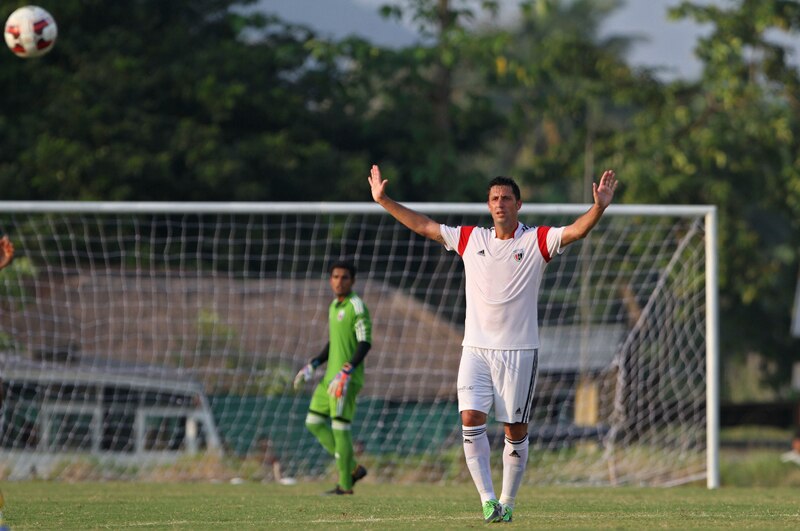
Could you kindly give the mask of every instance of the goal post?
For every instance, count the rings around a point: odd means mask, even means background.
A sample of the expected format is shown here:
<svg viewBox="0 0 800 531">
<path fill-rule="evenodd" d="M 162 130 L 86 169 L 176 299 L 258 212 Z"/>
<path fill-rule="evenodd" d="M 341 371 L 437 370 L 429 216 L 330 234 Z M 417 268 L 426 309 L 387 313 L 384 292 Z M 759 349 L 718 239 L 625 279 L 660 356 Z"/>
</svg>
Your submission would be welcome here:
<svg viewBox="0 0 800 531">
<path fill-rule="evenodd" d="M 0 275 L 0 478 L 183 480 L 279 480 L 288 476 L 316 478 L 332 473 L 331 460 L 303 425 L 313 384 L 296 393 L 290 385 L 296 371 L 326 343 L 329 264 L 338 257 L 352 259 L 357 268 L 355 291 L 364 299 L 373 317 L 373 341 L 353 429 L 359 460 L 370 468 L 370 481 L 466 481 L 455 388 L 464 318 L 464 277 L 460 257 L 404 228 L 374 203 L 152 203 L 0 201 L 0 231 L 11 237 L 18 257 Z M 538 484 L 613 485 L 673 485 L 704 480 L 710 489 L 719 486 L 719 396 L 716 208 L 708 206 L 612 205 L 588 238 L 567 248 L 548 265 L 540 292 L 540 369 L 529 435 L 531 450 L 526 482 Z M 406 203 L 410 207 L 448 225 L 490 225 L 486 204 Z M 588 209 L 585 205 L 525 204 L 519 219 L 529 225 L 565 226 Z M 494 451 L 502 449 L 502 426 L 493 422 L 489 436 Z"/>
</svg>

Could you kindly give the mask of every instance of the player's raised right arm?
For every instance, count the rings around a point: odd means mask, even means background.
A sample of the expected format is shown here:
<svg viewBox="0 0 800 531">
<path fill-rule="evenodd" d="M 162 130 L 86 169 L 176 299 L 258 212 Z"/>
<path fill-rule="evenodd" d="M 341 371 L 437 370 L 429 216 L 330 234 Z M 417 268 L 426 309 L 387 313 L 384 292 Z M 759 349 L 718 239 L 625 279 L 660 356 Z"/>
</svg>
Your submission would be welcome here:
<svg viewBox="0 0 800 531">
<path fill-rule="evenodd" d="M 388 181 L 381 178 L 380 170 L 377 165 L 373 165 L 368 180 L 370 184 L 373 200 L 379 204 L 390 214 L 401 223 L 416 233 L 440 243 L 444 243 L 439 224 L 423 214 L 410 209 L 393 200 L 386 195 L 385 190 Z"/>
</svg>

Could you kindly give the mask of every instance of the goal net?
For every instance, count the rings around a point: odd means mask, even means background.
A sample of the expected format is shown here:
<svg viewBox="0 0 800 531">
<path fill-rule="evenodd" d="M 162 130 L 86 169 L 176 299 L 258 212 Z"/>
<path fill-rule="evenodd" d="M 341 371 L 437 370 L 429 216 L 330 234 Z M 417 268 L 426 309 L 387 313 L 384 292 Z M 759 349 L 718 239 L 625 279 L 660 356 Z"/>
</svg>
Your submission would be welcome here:
<svg viewBox="0 0 800 531">
<path fill-rule="evenodd" d="M 352 259 L 358 270 L 354 288 L 367 304 L 373 319 L 373 347 L 366 360 L 366 383 L 359 396 L 353 431 L 358 460 L 371 471 L 367 481 L 467 481 L 455 387 L 465 311 L 463 266 L 458 255 L 412 233 L 373 204 L 235 203 L 3 203 L 0 212 L 0 230 L 10 236 L 18 253 L 13 264 L 0 272 L 0 478 L 183 480 L 271 481 L 334 476 L 333 461 L 303 426 L 312 389 L 322 372 L 299 393 L 292 389 L 292 377 L 327 341 L 328 265 L 336 258 Z M 611 207 L 591 235 L 551 261 L 545 273 L 539 303 L 541 326 L 540 370 L 529 433 L 531 449 L 526 481 L 534 484 L 671 485 L 714 478 L 715 444 L 714 352 L 715 289 L 709 289 L 710 207 Z M 483 204 L 413 204 L 438 221 L 451 225 L 492 223 Z M 559 226 L 570 223 L 586 207 L 526 204 L 520 214 L 523 224 Z M 490 441 L 498 464 L 503 441 L 502 424 L 490 422 Z"/>
</svg>

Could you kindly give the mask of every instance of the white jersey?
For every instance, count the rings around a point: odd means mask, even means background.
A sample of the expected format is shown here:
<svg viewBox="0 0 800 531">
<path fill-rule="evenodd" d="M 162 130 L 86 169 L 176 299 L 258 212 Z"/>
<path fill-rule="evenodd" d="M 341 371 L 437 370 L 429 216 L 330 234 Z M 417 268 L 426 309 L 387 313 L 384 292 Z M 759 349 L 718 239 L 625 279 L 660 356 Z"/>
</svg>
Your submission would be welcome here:
<svg viewBox="0 0 800 531">
<path fill-rule="evenodd" d="M 465 332 L 462 345 L 487 349 L 539 349 L 538 318 L 538 294 L 545 267 L 554 255 L 562 253 L 561 238 L 564 227 L 529 227 L 520 223 L 512 239 L 503 240 L 495 238 L 495 230 L 471 226 L 452 227 L 445 225 L 439 226 L 447 249 L 457 251 L 464 263 L 466 282 L 466 309 Z"/>
</svg>

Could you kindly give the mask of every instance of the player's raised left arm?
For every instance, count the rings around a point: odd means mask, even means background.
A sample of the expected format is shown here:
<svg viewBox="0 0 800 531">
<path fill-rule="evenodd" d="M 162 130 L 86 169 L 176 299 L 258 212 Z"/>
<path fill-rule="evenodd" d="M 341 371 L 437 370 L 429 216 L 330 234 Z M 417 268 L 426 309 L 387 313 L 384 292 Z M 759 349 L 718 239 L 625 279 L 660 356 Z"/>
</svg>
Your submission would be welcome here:
<svg viewBox="0 0 800 531">
<path fill-rule="evenodd" d="M 606 209 L 612 201 L 618 183 L 614 170 L 606 170 L 601 177 L 599 183 L 592 183 L 592 187 L 594 203 L 588 211 L 575 220 L 572 224 L 565 227 L 562 234 L 561 243 L 562 247 L 581 239 L 585 237 L 598 222 Z"/>
</svg>

